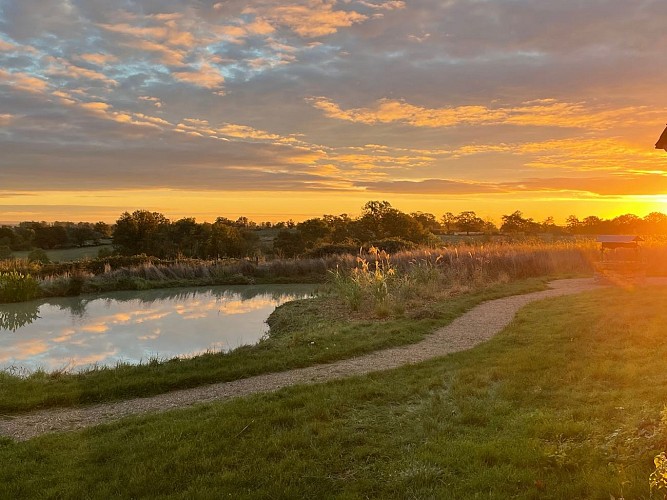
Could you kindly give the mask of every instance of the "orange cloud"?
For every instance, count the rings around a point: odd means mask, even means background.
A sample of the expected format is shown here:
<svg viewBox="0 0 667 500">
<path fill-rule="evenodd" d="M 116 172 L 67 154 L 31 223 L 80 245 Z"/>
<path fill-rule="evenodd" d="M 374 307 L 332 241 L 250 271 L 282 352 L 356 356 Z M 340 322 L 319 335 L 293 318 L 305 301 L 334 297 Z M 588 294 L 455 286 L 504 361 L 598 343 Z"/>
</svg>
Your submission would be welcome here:
<svg viewBox="0 0 667 500">
<path fill-rule="evenodd" d="M 143 50 L 149 52 L 154 53 L 158 56 L 158 60 L 163 64 L 171 66 L 182 65 L 187 54 L 187 51 L 177 50 L 153 41 L 147 40 L 132 40 L 130 41 L 123 42 L 123 45 L 136 49 Z"/>
<path fill-rule="evenodd" d="M 172 72 L 172 76 L 178 80 L 186 82 L 206 88 L 213 89 L 221 87 L 224 82 L 224 78 L 218 69 L 214 67 L 206 61 L 199 62 L 199 66 L 191 71 Z"/>
<path fill-rule="evenodd" d="M 2 351 L 0 354 L 0 362 L 5 363 L 13 359 L 22 360 L 41 354 L 49 350 L 49 346 L 45 341 L 33 339 L 35 340 L 20 341 Z"/>
<path fill-rule="evenodd" d="M 405 1 L 399 0 L 391 0 L 380 3 L 374 3 L 362 0 L 358 3 L 367 7 L 378 10 L 393 10 L 402 9 L 406 7 Z"/>
<path fill-rule="evenodd" d="M 162 107 L 162 103 L 159 98 L 150 96 L 140 96 L 139 99 L 140 100 L 151 102 L 154 106 L 158 108 Z"/>
<path fill-rule="evenodd" d="M 4 83 L 14 88 L 15 89 L 31 93 L 35 93 L 42 94 L 49 86 L 46 80 L 19 72 L 10 72 L 0 69 L 0 84 Z"/>
<path fill-rule="evenodd" d="M 308 98 L 314 107 L 324 112 L 328 117 L 367 125 L 396 123 L 419 127 L 435 128 L 462 125 L 492 125 L 505 124 L 527 126 L 546 126 L 583 128 L 599 130 L 608 129 L 622 121 L 624 125 L 643 123 L 654 119 L 658 112 L 650 110 L 645 106 L 603 110 L 587 109 L 583 103 L 570 103 L 547 99 L 527 102 L 515 107 L 506 107 L 490 108 L 486 106 L 466 106 L 439 108 L 426 108 L 409 104 L 400 100 L 380 99 L 374 108 L 355 108 L 344 110 L 330 99 L 323 97 Z"/>
<path fill-rule="evenodd" d="M 244 23 L 240 20 L 238 20 L 239 24 L 219 26 L 212 26 L 211 28 L 213 32 L 224 37 L 229 42 L 240 44 L 244 43 L 247 37 L 255 35 L 268 35 L 274 32 L 275 28 L 270 22 L 263 18 L 257 17 L 252 22 Z"/>
<path fill-rule="evenodd" d="M 15 49 L 19 48 L 15 45 L 8 42 L 6 42 L 1 39 L 0 40 L 0 51 L 5 51 L 5 52 L 17 50 Z"/>
<path fill-rule="evenodd" d="M 114 62 L 118 60 L 116 56 L 109 54 L 93 53 L 79 54 L 79 58 L 89 63 L 99 66 L 103 66 L 111 62 Z"/>
<path fill-rule="evenodd" d="M 103 113 L 112 107 L 108 104 L 103 102 L 89 102 L 87 103 L 81 103 L 80 106 L 86 109 L 96 113 Z"/>
<path fill-rule="evenodd" d="M 300 36 L 307 38 L 323 36 L 335 33 L 340 29 L 366 20 L 367 16 L 354 11 L 334 10 L 333 3 L 317 0 L 310 0 L 302 5 L 282 5 L 261 13 L 270 21 L 287 26 Z M 254 13 L 258 10 L 251 8 L 246 8 L 243 13 Z"/>
<path fill-rule="evenodd" d="M 53 66 L 46 71 L 46 74 L 64 76 L 76 79 L 81 78 L 102 81 L 112 85 L 117 85 L 116 81 L 99 72 L 85 68 L 72 64 L 61 58 L 55 58 L 51 57 L 47 59 Z"/>
</svg>

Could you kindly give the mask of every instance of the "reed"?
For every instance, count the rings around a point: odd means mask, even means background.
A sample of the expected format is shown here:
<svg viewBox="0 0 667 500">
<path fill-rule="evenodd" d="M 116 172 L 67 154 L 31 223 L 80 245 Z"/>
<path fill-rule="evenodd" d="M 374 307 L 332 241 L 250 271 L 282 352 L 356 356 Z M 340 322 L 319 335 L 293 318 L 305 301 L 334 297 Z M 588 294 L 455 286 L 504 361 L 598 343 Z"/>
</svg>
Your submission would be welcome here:
<svg viewBox="0 0 667 500">
<path fill-rule="evenodd" d="M 91 292 L 130 289 L 156 288 L 165 286 L 297 282 L 322 282 L 329 280 L 340 289 L 346 276 L 360 266 L 360 258 L 373 270 L 376 264 L 383 265 L 379 251 L 372 246 L 370 251 L 361 250 L 355 254 L 340 254 L 298 259 L 216 259 L 208 260 L 190 259 L 162 260 L 145 256 L 117 257 L 60 264 L 41 264 L 21 259 L 0 261 L 0 272 L 8 273 L 14 271 L 35 277 L 39 281 L 41 294 L 45 296 L 70 295 L 75 291 Z M 548 243 L 539 241 L 513 242 L 495 242 L 476 245 L 464 244 L 448 247 L 415 249 L 391 254 L 391 266 L 396 274 L 388 288 L 393 294 L 423 293 L 423 289 L 440 287 L 465 290 L 485 283 L 502 282 L 542 276 L 565 275 L 591 275 L 600 256 L 596 243 L 590 239 Z M 647 238 L 640 251 L 643 266 L 649 275 L 667 275 L 667 241 Z M 346 301 L 357 302 L 357 309 L 361 304 L 360 293 L 349 282 Z M 80 286 L 70 286 L 72 277 L 81 281 Z"/>
</svg>

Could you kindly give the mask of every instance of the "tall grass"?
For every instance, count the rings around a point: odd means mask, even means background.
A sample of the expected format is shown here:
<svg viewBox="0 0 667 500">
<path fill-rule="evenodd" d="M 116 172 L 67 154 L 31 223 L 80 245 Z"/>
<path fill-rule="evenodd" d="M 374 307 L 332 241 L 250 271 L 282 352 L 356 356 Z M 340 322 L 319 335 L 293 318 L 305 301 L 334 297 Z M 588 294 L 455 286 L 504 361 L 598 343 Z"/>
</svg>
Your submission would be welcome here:
<svg viewBox="0 0 667 500">
<path fill-rule="evenodd" d="M 14 271 L 9 272 L 0 272 L 0 302 L 20 302 L 30 300 L 38 296 L 39 292 L 39 286 L 37 281 L 29 274 L 25 274 Z"/>
<path fill-rule="evenodd" d="M 392 311 L 400 316 L 412 302 L 419 300 L 435 300 L 451 294 L 500 283 L 541 276 L 591 274 L 596 256 L 596 248 L 591 244 L 494 244 L 486 246 L 461 246 L 452 248 L 412 250 L 391 255 L 372 247 L 368 253 L 358 256 L 354 268 L 346 269 L 339 267 L 329 272 L 329 280 L 333 289 L 352 310 L 373 309 L 378 317 L 387 317 Z"/>
<path fill-rule="evenodd" d="M 331 255 L 315 258 L 263 260 L 229 259 L 211 260 L 183 259 L 165 261 L 146 256 L 118 257 L 61 264 L 41 264 L 19 259 L 0 261 L 0 272 L 16 271 L 39 278 L 41 293 L 46 296 L 70 295 L 77 291 L 90 292 L 130 289 L 158 288 L 163 286 L 297 282 L 322 282 L 328 279 L 335 283 L 341 293 L 349 295 L 347 301 L 361 307 L 361 282 L 364 278 L 363 265 L 375 272 L 387 255 L 374 249 L 354 255 Z M 591 275 L 600 256 L 598 246 L 592 239 L 563 242 L 504 242 L 479 245 L 465 244 L 452 247 L 427 248 L 398 252 L 391 255 L 390 264 L 396 275 L 387 280 L 388 295 L 396 295 L 398 288 L 408 293 L 411 285 L 418 284 L 423 288 L 467 289 L 486 283 L 510 281 L 532 277 L 562 275 Z M 667 244 L 662 240 L 645 241 L 640 254 L 649 275 L 667 275 Z M 385 289 L 385 282 L 369 280 L 365 287 L 374 286 L 379 294 Z M 345 282 L 346 277 L 355 272 L 358 283 L 352 287 L 352 281 Z M 72 284 L 72 280 L 81 282 Z"/>
</svg>

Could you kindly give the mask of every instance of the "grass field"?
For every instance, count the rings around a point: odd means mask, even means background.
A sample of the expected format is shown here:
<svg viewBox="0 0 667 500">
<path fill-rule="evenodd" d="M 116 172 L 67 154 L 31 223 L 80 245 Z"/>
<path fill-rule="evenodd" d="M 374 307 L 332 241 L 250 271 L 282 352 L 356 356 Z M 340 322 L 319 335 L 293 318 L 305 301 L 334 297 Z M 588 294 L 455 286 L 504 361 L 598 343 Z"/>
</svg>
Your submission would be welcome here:
<svg viewBox="0 0 667 500">
<path fill-rule="evenodd" d="M 101 245 L 73 248 L 45 250 L 46 254 L 51 262 L 68 262 L 86 259 L 93 259 L 97 258 L 99 250 L 104 249 L 112 249 L 112 244 L 107 244 Z M 27 259 L 30 251 L 15 251 L 11 253 L 13 257 L 19 259 Z"/>
<path fill-rule="evenodd" d="M 667 339 L 665 335 L 667 287 L 633 291 L 612 289 L 540 302 L 525 308 L 508 328 L 485 345 L 433 361 L 387 372 L 314 386 L 296 387 L 270 394 L 126 420 L 78 432 L 46 436 L 24 443 L 0 442 L 0 498 L 84 497 L 257 498 L 649 498 L 648 476 L 653 469 L 652 457 L 667 447 L 667 430 L 659 417 L 667 398 Z"/>
</svg>

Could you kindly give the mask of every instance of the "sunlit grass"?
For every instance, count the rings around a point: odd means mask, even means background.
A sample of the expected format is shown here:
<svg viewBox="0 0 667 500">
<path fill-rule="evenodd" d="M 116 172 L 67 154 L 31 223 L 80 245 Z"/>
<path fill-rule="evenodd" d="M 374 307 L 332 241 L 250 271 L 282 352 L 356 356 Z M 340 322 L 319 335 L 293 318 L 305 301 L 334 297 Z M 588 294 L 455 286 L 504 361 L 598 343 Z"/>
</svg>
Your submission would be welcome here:
<svg viewBox="0 0 667 500">
<path fill-rule="evenodd" d="M 667 385 L 665 325 L 667 321 L 667 287 L 631 290 L 612 289 L 540 302 L 525 308 L 504 332 L 477 348 L 433 361 L 373 375 L 307 387 L 295 387 L 274 393 L 151 416 L 133 418 L 80 432 L 42 437 L 23 444 L 0 444 L 0 495 L 5 497 L 66 496 L 298 498 L 648 498 L 654 456 L 667 448 L 667 437 L 660 421 Z"/>
</svg>

